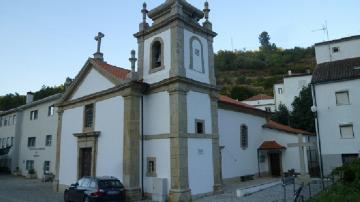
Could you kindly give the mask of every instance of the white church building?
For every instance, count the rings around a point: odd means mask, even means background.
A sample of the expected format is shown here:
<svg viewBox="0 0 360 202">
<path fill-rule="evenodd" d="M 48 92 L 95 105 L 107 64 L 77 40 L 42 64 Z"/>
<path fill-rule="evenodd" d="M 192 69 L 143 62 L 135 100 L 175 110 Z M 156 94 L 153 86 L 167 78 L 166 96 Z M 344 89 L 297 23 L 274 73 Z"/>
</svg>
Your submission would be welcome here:
<svg viewBox="0 0 360 202">
<path fill-rule="evenodd" d="M 61 191 L 82 176 L 115 176 L 124 183 L 129 200 L 140 200 L 142 191 L 149 196 L 153 195 L 155 183 L 160 182 L 165 189 L 165 195 L 169 201 L 191 201 L 192 197 L 221 192 L 223 181 L 249 175 L 260 176 L 278 176 L 290 169 L 300 170 L 299 155 L 299 147 L 288 147 L 288 143 L 298 143 L 298 134 L 304 134 L 302 141 L 306 142 L 312 134 L 270 121 L 268 113 L 218 94 L 219 89 L 216 85 L 214 66 L 213 40 L 216 35 L 209 20 L 209 10 L 207 2 L 203 11 L 194 7 L 184 0 L 166 0 L 163 4 L 149 11 L 144 3 L 143 14 L 143 21 L 140 25 L 140 30 L 134 35 L 138 41 L 138 59 L 133 50 L 131 56 L 131 70 L 120 68 L 106 63 L 100 50 L 101 39 L 105 36 L 101 33 L 95 38 L 98 42 L 98 49 L 93 58 L 88 59 L 58 104 L 59 119 L 57 132 L 56 173 L 55 188 Z M 146 21 L 148 16 L 153 21 L 150 26 Z M 200 24 L 200 20 L 205 17 L 204 23 Z"/>
<path fill-rule="evenodd" d="M 317 66 L 314 72 L 312 80 L 312 88 L 314 105 L 313 110 L 316 114 L 317 133 L 319 138 L 319 151 L 321 155 L 321 161 L 323 165 L 323 172 L 326 176 L 335 168 L 340 166 L 352 159 L 358 157 L 360 152 L 360 120 L 359 116 L 360 112 L 360 35 L 358 35 L 315 44 Z"/>
</svg>

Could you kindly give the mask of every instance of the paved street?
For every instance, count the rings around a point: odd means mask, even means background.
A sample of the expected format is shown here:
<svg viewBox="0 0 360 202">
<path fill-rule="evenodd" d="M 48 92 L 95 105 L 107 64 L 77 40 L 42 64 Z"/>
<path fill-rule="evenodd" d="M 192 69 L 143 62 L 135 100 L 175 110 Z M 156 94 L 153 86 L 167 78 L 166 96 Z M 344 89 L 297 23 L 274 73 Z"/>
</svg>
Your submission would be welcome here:
<svg viewBox="0 0 360 202">
<path fill-rule="evenodd" d="M 17 177 L 5 175 L 0 175 L 0 202 L 63 202 L 63 198 L 62 194 L 56 193 L 52 191 L 52 187 L 51 183 L 44 183 L 39 180 L 33 180 L 25 179 L 21 177 Z"/>
</svg>

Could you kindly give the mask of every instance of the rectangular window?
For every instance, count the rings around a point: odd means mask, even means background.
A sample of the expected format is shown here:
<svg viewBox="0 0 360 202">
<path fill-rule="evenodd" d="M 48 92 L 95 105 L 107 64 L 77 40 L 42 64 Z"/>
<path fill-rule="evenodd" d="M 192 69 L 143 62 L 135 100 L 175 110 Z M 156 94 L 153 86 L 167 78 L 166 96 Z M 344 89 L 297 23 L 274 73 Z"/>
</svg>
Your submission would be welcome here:
<svg viewBox="0 0 360 202">
<path fill-rule="evenodd" d="M 156 158 L 154 157 L 147 157 L 147 176 L 150 177 L 156 177 Z"/>
<path fill-rule="evenodd" d="M 349 96 L 349 92 L 347 91 L 343 91 L 339 92 L 336 92 L 336 105 L 349 105 L 350 103 Z"/>
<path fill-rule="evenodd" d="M 278 94 L 282 94 L 283 93 L 283 89 L 282 88 L 278 88 Z"/>
<path fill-rule="evenodd" d="M 345 125 L 340 125 L 340 131 L 341 137 L 345 139 L 354 138 L 353 125 L 354 124 L 343 124 Z"/>
<path fill-rule="evenodd" d="M 10 137 L 9 136 L 6 140 L 6 147 L 9 147 L 11 143 L 10 141 Z"/>
<path fill-rule="evenodd" d="M 90 105 L 86 105 L 84 111 L 85 109 L 84 114 L 84 128 L 91 128 L 93 127 L 94 117 L 94 104 L 88 104 Z"/>
<path fill-rule="evenodd" d="M 245 125 L 241 125 L 240 130 L 240 144 L 242 149 L 246 149 L 248 146 L 248 127 Z"/>
<path fill-rule="evenodd" d="M 13 118 L 13 125 L 17 124 L 16 123 L 16 115 L 13 115 L 12 120 Z"/>
<path fill-rule="evenodd" d="M 204 124 L 204 120 L 195 120 L 195 128 L 196 134 L 205 134 Z"/>
<path fill-rule="evenodd" d="M 271 112 L 271 107 L 265 107 L 265 111 L 267 112 Z"/>
<path fill-rule="evenodd" d="M 11 137 L 11 146 L 14 146 L 14 137 Z"/>
<path fill-rule="evenodd" d="M 34 110 L 30 112 L 30 120 L 34 120 L 38 119 L 38 110 Z"/>
<path fill-rule="evenodd" d="M 32 160 L 26 160 L 26 170 L 29 170 L 34 169 L 34 161 Z"/>
<path fill-rule="evenodd" d="M 358 154 L 342 154 L 342 163 L 344 164 L 349 163 L 355 159 L 358 158 Z"/>
<path fill-rule="evenodd" d="M 36 137 L 29 137 L 28 140 L 28 147 L 35 147 L 36 143 Z"/>
<path fill-rule="evenodd" d="M 332 52 L 335 53 L 339 52 L 340 50 L 340 48 L 338 47 L 332 47 Z"/>
<path fill-rule="evenodd" d="M 2 127 L 3 123 L 3 117 L 0 117 L 0 127 Z"/>
<path fill-rule="evenodd" d="M 44 173 L 49 173 L 50 171 L 50 161 L 44 161 L 44 165 L 43 170 L 44 168 Z"/>
<path fill-rule="evenodd" d="M 52 144 L 52 135 L 47 135 L 46 137 L 45 146 L 51 146 Z"/>
<path fill-rule="evenodd" d="M 4 126 L 7 126 L 8 125 L 8 121 L 6 116 L 4 119 Z"/>
<path fill-rule="evenodd" d="M 55 107 L 52 105 L 53 106 L 49 106 L 48 109 L 48 116 L 53 116 L 55 111 Z"/>
</svg>

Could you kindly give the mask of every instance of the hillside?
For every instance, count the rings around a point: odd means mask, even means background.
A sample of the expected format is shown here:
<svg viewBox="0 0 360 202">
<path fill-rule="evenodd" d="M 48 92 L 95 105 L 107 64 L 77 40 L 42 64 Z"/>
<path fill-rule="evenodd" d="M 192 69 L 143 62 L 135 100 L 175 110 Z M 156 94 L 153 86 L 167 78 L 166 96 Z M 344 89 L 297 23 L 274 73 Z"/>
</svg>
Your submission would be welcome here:
<svg viewBox="0 0 360 202">
<path fill-rule="evenodd" d="M 217 78 L 217 84 L 222 88 L 221 93 L 240 100 L 243 100 L 259 93 L 264 93 L 269 95 L 273 95 L 272 88 L 274 84 L 282 82 L 283 75 L 287 74 L 288 70 L 290 70 L 295 73 L 304 73 L 308 70 L 312 71 L 316 67 L 314 47 L 303 48 L 297 47 L 290 49 L 277 48 L 275 44 L 269 44 L 270 37 L 268 36 L 267 41 L 262 42 L 261 34 L 259 38 L 261 45 L 258 51 L 220 51 L 215 54 L 215 67 Z"/>
</svg>

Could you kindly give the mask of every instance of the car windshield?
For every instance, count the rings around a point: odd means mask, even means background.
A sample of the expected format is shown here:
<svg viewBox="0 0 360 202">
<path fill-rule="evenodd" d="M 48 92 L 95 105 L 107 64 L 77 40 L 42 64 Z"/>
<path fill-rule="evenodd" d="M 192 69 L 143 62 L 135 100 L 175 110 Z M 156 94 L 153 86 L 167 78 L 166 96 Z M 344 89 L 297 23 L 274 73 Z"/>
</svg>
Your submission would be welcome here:
<svg viewBox="0 0 360 202">
<path fill-rule="evenodd" d="M 103 189 L 106 188 L 118 188 L 122 187 L 122 183 L 121 185 L 120 181 L 116 180 L 102 180 L 98 182 L 99 188 Z"/>
</svg>

